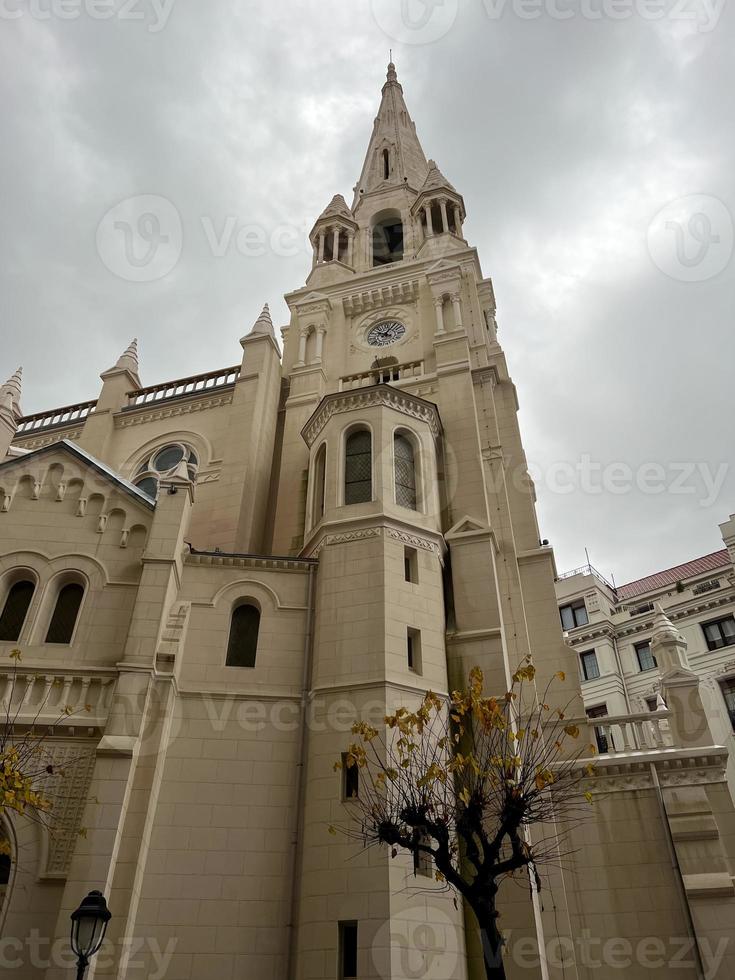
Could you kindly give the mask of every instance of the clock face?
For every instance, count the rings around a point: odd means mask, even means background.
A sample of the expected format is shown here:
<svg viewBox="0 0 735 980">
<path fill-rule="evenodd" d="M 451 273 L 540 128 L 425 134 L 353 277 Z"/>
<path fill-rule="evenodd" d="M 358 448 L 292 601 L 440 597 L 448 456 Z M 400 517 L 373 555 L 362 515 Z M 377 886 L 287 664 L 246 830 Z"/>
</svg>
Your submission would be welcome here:
<svg viewBox="0 0 735 980">
<path fill-rule="evenodd" d="M 402 323 L 394 320 L 387 320 L 378 323 L 371 328 L 367 335 L 367 340 L 368 344 L 374 347 L 386 347 L 398 341 L 404 336 L 406 328 Z"/>
</svg>

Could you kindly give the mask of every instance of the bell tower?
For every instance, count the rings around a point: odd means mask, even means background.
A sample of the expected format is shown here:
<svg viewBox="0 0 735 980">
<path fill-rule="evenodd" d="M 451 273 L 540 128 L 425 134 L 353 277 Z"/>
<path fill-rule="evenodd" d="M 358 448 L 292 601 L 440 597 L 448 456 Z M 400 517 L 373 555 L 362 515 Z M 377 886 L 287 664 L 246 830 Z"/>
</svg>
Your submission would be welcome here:
<svg viewBox="0 0 735 980">
<path fill-rule="evenodd" d="M 573 702 L 576 691 L 571 651 L 563 645 L 554 592 L 553 552 L 541 544 L 517 418 L 516 395 L 497 336 L 493 285 L 482 273 L 478 254 L 464 238 L 465 205 L 461 194 L 422 149 L 392 62 L 351 208 L 336 194 L 312 229 L 313 264 L 305 286 L 286 296 L 292 318 L 284 333 L 281 451 L 271 553 L 319 558 L 309 687 L 313 711 L 309 734 L 296 924 L 298 979 L 338 976 L 339 927 L 357 923 L 358 976 L 374 980 L 407 980 L 416 968 L 391 939 L 398 933 L 411 943 L 417 893 L 421 896 L 421 922 L 438 937 L 464 944 L 463 913 L 431 878 L 413 882 L 413 871 L 399 855 L 356 854 L 354 844 L 326 835 L 326 826 L 346 821 L 350 793 L 332 766 L 347 746 L 355 720 L 381 721 L 388 708 L 417 705 L 427 689 L 442 693 L 462 684 L 471 665 L 483 667 L 490 689 L 506 691 L 509 675 L 531 650 L 542 682 L 564 669 L 569 679 L 559 696 Z M 505 903 L 506 924 L 520 935 L 536 936 L 537 924 L 529 902 L 510 893 Z M 463 980 L 468 976 L 465 950 L 459 952 L 445 980 Z"/>
</svg>

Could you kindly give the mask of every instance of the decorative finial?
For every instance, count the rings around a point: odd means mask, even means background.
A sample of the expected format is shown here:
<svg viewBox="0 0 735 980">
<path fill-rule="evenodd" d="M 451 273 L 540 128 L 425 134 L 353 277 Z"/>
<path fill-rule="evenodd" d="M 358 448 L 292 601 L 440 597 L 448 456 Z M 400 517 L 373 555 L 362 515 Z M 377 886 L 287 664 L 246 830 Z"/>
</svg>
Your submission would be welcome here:
<svg viewBox="0 0 735 980">
<path fill-rule="evenodd" d="M 388 66 L 387 75 L 387 82 L 397 82 L 397 76 L 396 67 L 392 60 L 392 50 L 391 53 L 391 60 Z"/>
<path fill-rule="evenodd" d="M 116 367 L 122 368 L 130 370 L 132 366 L 136 372 L 139 367 L 138 356 L 137 339 L 135 337 L 119 358 Z"/>
<path fill-rule="evenodd" d="M 14 373 L 0 389 L 0 408 L 4 407 L 12 411 L 19 417 L 22 415 L 20 404 L 21 391 L 22 387 L 22 367 L 19 367 Z"/>
<path fill-rule="evenodd" d="M 263 334 L 271 336 L 275 339 L 275 334 L 274 327 L 268 303 L 266 303 L 260 315 L 253 326 L 250 335 L 258 335 Z"/>
</svg>

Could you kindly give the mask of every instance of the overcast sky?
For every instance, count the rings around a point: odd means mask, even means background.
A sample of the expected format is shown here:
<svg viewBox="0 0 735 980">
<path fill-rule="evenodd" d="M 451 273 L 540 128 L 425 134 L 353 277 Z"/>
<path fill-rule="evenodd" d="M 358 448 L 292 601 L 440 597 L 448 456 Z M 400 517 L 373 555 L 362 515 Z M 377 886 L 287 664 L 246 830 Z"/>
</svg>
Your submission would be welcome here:
<svg viewBox="0 0 735 980">
<path fill-rule="evenodd" d="M 495 284 L 500 335 L 518 391 L 526 450 L 537 480 L 541 532 L 554 545 L 560 571 L 590 560 L 619 583 L 722 547 L 717 525 L 735 510 L 733 443 L 735 146 L 733 131 L 735 3 L 714 0 L 301 0 L 297 3 L 202 0 L 0 0 L 0 112 L 2 116 L 0 278 L 3 377 L 23 363 L 26 413 L 96 397 L 100 375 L 135 336 L 139 337 L 144 385 L 239 362 L 239 340 L 268 300 L 278 325 L 288 321 L 283 294 L 302 285 L 310 265 L 305 233 L 336 191 L 351 200 L 377 109 L 390 46 L 425 151 L 464 195 L 468 213 L 466 233 Z M 168 236 L 153 263 L 134 250 L 116 258 L 112 246 L 127 221 L 153 245 Z M 156 197 L 161 226 L 135 225 L 142 195 Z"/>
</svg>

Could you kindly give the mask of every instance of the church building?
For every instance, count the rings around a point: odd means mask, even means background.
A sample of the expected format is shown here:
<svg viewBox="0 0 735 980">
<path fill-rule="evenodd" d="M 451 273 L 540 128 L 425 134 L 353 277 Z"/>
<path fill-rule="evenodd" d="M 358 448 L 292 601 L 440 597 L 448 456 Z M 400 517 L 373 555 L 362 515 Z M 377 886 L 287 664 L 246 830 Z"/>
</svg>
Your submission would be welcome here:
<svg viewBox="0 0 735 980">
<path fill-rule="evenodd" d="M 222 370 L 143 385 L 136 341 L 102 375 L 98 396 L 84 403 L 23 416 L 19 371 L 0 390 L 0 698 L 18 730 L 39 729 L 69 776 L 53 810 L 53 833 L 6 813 L 0 826 L 11 852 L 0 883 L 0 954 L 19 980 L 66 980 L 74 974 L 64 947 L 71 913 L 92 888 L 103 892 L 114 917 L 88 976 L 97 980 L 482 980 L 483 966 L 473 915 L 441 882 L 415 873 L 409 857 L 367 849 L 327 830 L 348 818 L 352 784 L 334 765 L 349 744 L 352 723 L 463 685 L 472 666 L 483 668 L 487 690 L 503 692 L 520 661 L 532 654 L 541 687 L 559 671 L 554 698 L 587 727 L 576 649 L 562 631 L 553 552 L 540 535 L 517 417 L 517 396 L 498 337 L 494 289 L 465 233 L 466 200 L 422 147 L 391 63 L 353 199 L 336 194 L 312 227 L 313 261 L 304 285 L 285 295 L 291 317 L 279 340 L 267 305 Z M 723 980 L 735 976 L 735 813 L 728 748 L 711 722 L 684 636 L 660 608 L 653 607 L 646 636 L 661 678 L 654 712 L 615 698 L 591 789 L 594 802 L 559 865 L 543 869 L 543 891 L 510 882 L 499 895 L 510 980 L 648 980 L 652 975 Z M 23 658 L 14 676 L 10 653 L 18 647 Z M 597 717 L 589 720 L 589 740 L 599 736 Z M 83 708 L 58 721 L 67 704 Z"/>
</svg>

